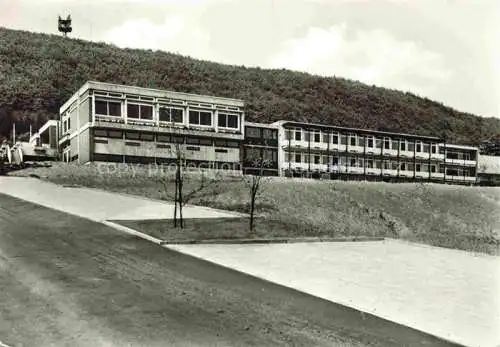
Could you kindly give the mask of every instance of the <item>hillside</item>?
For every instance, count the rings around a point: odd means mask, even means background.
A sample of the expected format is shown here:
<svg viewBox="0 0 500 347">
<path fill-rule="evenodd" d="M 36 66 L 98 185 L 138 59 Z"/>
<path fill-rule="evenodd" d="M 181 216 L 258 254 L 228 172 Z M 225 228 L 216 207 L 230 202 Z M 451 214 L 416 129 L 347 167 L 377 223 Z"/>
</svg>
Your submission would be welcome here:
<svg viewBox="0 0 500 347">
<path fill-rule="evenodd" d="M 207 94 L 244 99 L 247 103 L 247 120 L 267 122 L 283 119 L 306 121 L 346 126 L 447 137 L 450 141 L 467 144 L 478 144 L 482 141 L 500 133 L 500 119 L 482 118 L 454 110 L 439 103 L 407 93 L 376 87 L 337 77 L 328 78 L 284 70 L 269 70 L 223 65 L 159 51 L 123 49 L 110 45 L 74 39 L 66 39 L 59 36 L 25 32 L 0 28 L 0 138 L 9 136 L 14 119 L 19 133 L 27 132 L 30 122 L 35 130 L 48 119 L 56 117 L 60 105 L 87 80 L 93 80 L 186 92 Z"/>
<path fill-rule="evenodd" d="M 500 255 L 500 188 L 471 187 L 436 184 L 393 184 L 377 182 L 354 182 L 307 180 L 280 178 L 265 178 L 256 205 L 256 212 L 262 217 L 256 224 L 255 235 L 246 235 L 248 224 L 224 223 L 211 228 L 205 222 L 201 229 L 192 224 L 186 232 L 193 236 L 215 238 L 231 238 L 243 235 L 247 237 L 283 237 L 288 238 L 317 236 L 338 238 L 353 237 L 387 237 L 437 246 Z M 105 166 L 98 164 L 82 165 L 61 163 L 53 163 L 51 167 L 28 168 L 13 172 L 9 176 L 32 176 L 67 187 L 83 186 L 156 199 L 171 200 L 168 193 L 172 193 L 172 186 L 166 189 L 160 178 L 170 177 L 168 171 L 154 170 L 151 166 L 135 167 L 133 171 L 125 166 Z M 191 204 L 239 212 L 249 212 L 248 186 L 242 179 L 219 176 L 220 181 L 192 199 Z M 190 192 L 200 186 L 200 175 L 191 175 L 185 179 L 185 192 Z M 147 225 L 154 228 L 155 223 L 139 223 L 139 229 Z"/>
</svg>

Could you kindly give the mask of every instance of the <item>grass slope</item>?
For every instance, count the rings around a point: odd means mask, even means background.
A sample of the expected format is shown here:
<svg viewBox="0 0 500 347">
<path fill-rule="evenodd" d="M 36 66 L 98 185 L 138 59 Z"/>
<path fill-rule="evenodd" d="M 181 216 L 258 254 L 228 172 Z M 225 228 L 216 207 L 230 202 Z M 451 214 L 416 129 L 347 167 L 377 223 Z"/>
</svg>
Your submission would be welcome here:
<svg viewBox="0 0 500 347">
<path fill-rule="evenodd" d="M 275 178 L 264 180 L 256 210 L 264 218 L 257 230 L 257 236 L 319 236 L 344 237 L 362 236 L 391 237 L 438 246 L 499 255 L 500 235 L 500 188 L 469 187 L 434 184 L 395 184 L 368 182 L 358 182 L 294 180 Z M 163 185 L 158 182 L 162 172 L 146 168 L 140 169 L 129 166 L 107 166 L 95 164 L 82 166 L 58 163 L 49 168 L 26 169 L 12 174 L 19 175 L 35 174 L 54 183 L 86 186 L 158 199 L 167 199 Z M 249 203 L 248 191 L 241 179 L 227 177 L 221 183 L 222 187 L 194 199 L 191 203 L 217 208 L 243 212 L 247 212 Z M 186 181 L 186 191 L 197 184 L 197 177 Z M 200 226 L 199 232 L 204 233 Z"/>
<path fill-rule="evenodd" d="M 12 121 L 16 120 L 19 133 L 28 132 L 30 122 L 35 130 L 49 118 L 55 118 L 61 105 L 87 80 L 93 80 L 188 92 L 240 98 L 247 102 L 246 113 L 247 120 L 267 122 L 284 119 L 315 122 L 328 124 L 448 137 L 450 141 L 475 144 L 500 133 L 500 120 L 492 118 L 482 118 L 454 110 L 437 102 L 408 93 L 368 85 L 339 77 L 326 78 L 287 70 L 270 70 L 218 64 L 160 51 L 120 49 L 115 46 L 56 36 L 0 28 L 0 130 L 0 137 L 7 137 L 12 128 Z"/>
</svg>

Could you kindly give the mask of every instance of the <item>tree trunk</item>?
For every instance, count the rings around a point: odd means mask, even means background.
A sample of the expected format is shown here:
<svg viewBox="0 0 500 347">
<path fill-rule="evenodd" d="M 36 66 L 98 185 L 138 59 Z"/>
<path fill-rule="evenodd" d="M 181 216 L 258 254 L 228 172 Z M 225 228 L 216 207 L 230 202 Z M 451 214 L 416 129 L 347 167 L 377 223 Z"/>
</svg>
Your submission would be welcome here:
<svg viewBox="0 0 500 347">
<path fill-rule="evenodd" d="M 180 228 L 182 229 L 184 228 L 183 213 L 183 203 L 184 205 L 183 198 L 183 181 L 182 177 L 181 168 L 179 164 L 178 174 L 179 178 L 179 183 L 178 187 L 179 189 L 178 193 L 179 203 L 179 216 Z"/>
<path fill-rule="evenodd" d="M 177 227 L 177 213 L 178 195 L 178 183 L 177 174 L 176 172 L 175 183 L 174 201 L 174 227 Z"/>
<path fill-rule="evenodd" d="M 254 229 L 254 216 L 255 206 L 256 192 L 255 188 L 252 188 L 251 194 L 250 219 L 249 225 L 251 233 Z"/>
</svg>

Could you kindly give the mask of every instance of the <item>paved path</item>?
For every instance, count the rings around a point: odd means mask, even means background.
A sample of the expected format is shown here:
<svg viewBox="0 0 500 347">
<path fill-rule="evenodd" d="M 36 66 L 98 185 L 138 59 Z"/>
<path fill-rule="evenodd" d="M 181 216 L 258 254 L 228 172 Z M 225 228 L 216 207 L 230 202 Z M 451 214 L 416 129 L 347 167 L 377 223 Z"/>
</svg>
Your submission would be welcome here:
<svg viewBox="0 0 500 347">
<path fill-rule="evenodd" d="M 410 244 L 395 241 L 382 242 L 286 244 L 262 245 L 196 245 L 168 246 L 170 248 L 286 286 L 392 320 L 455 342 L 471 346 L 494 347 L 500 346 L 500 257 L 474 255 L 464 252 Z"/>
<path fill-rule="evenodd" d="M 0 192 L 47 207 L 96 221 L 111 220 L 160 219 L 172 219 L 174 205 L 170 203 L 115 193 L 105 192 L 97 189 L 81 188 L 69 188 L 32 178 L 18 177 L 0 177 Z M 183 210 L 184 218 L 209 218 L 234 217 L 239 214 L 195 206 L 185 206 Z"/>
</svg>

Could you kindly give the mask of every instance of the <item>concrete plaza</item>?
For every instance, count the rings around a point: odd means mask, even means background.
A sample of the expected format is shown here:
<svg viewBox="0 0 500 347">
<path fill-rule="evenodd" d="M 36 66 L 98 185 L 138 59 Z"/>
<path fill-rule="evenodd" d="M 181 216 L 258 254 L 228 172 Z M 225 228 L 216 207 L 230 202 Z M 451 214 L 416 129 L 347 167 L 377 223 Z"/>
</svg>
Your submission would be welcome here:
<svg viewBox="0 0 500 347">
<path fill-rule="evenodd" d="M 500 347 L 500 257 L 476 255 L 461 251 L 445 249 L 390 240 L 377 242 L 317 243 L 257 245 L 176 245 L 169 248 L 329 300 L 403 324 L 448 340 L 469 346 Z"/>
</svg>

